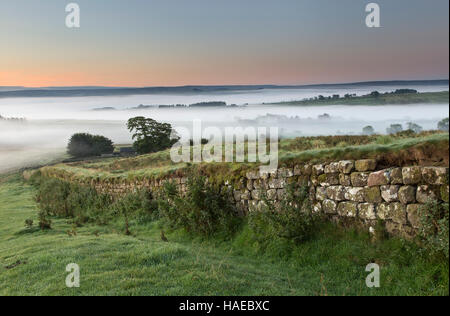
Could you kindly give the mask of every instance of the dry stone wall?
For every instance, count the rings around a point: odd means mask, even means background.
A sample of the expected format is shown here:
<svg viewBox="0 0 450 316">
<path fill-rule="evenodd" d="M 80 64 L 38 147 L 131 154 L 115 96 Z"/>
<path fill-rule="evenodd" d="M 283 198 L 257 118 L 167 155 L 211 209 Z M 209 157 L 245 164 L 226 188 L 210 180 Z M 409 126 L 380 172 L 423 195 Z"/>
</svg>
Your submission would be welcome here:
<svg viewBox="0 0 450 316">
<path fill-rule="evenodd" d="M 297 165 L 292 168 L 281 168 L 269 174 L 261 174 L 257 171 L 249 172 L 235 183 L 223 183 L 222 188 L 230 193 L 232 201 L 242 215 L 252 211 L 257 211 L 264 205 L 263 196 L 276 203 L 283 199 L 287 185 L 293 183 L 309 187 L 311 201 L 315 212 L 323 213 L 333 220 L 340 221 L 351 219 L 363 224 L 372 231 L 380 219 L 385 224 L 387 231 L 392 234 L 407 237 L 413 236 L 419 224 L 419 208 L 430 199 L 437 199 L 445 202 L 449 202 L 448 168 L 440 167 L 422 167 L 416 166 L 399 168 L 393 167 L 388 169 L 378 170 L 376 160 L 366 159 L 356 161 L 348 160 L 323 164 L 307 164 Z M 115 195 L 119 195 L 145 188 L 151 190 L 157 190 L 166 180 L 153 180 L 133 181 L 119 180 L 106 183 L 93 181 L 91 184 L 100 192 Z M 177 183 L 181 191 L 185 192 L 187 179 L 180 177 L 169 179 Z"/>
<path fill-rule="evenodd" d="M 255 191 L 261 189 L 265 190 L 269 199 L 275 200 L 282 199 L 286 183 L 296 182 L 310 187 L 310 198 L 315 211 L 323 213 L 337 221 L 350 218 L 358 221 L 373 229 L 379 220 L 385 223 L 387 231 L 392 234 L 407 237 L 413 236 L 419 224 L 419 208 L 430 199 L 440 200 L 445 202 L 449 202 L 448 168 L 436 167 L 418 167 L 418 166 L 377 170 L 377 160 L 367 159 L 355 161 L 341 161 L 328 164 L 304 165 L 297 166 L 292 169 L 280 169 L 268 177 L 254 172 L 248 173 L 246 179 L 246 187 L 234 191 L 235 201 L 240 204 L 240 208 L 250 210 L 257 209 L 260 202 Z"/>
</svg>

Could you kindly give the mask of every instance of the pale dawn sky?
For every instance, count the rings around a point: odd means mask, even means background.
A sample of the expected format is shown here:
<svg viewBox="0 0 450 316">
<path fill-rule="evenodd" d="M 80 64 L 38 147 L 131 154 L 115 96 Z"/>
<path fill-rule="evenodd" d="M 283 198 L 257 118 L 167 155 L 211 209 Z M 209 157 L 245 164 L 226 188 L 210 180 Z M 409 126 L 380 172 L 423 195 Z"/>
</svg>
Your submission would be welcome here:
<svg viewBox="0 0 450 316">
<path fill-rule="evenodd" d="M 304 84 L 406 79 L 449 79 L 449 0 L 375 0 L 381 7 L 381 28 L 367 28 L 365 6 L 372 1 L 354 0 L 104 0 L 0 0 L 0 86 L 76 86 L 80 85 L 125 86 L 158 86 L 248 84 Z M 81 28 L 67 29 L 65 6 L 71 2 L 79 3 L 81 13 Z"/>
</svg>

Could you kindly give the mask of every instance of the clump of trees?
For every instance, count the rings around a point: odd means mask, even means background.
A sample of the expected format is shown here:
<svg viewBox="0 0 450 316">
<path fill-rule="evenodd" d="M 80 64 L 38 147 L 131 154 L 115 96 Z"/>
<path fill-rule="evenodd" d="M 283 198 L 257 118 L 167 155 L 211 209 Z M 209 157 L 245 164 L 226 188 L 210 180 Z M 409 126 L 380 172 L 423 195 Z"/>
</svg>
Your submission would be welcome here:
<svg viewBox="0 0 450 316">
<path fill-rule="evenodd" d="M 210 102 L 203 102 L 191 104 L 189 107 L 216 107 L 221 106 L 225 107 L 227 105 L 226 102 L 220 101 L 214 101 Z"/>
<path fill-rule="evenodd" d="M 415 123 L 411 122 L 407 123 L 407 129 L 412 131 L 417 134 L 422 132 L 423 131 L 423 127 Z"/>
<path fill-rule="evenodd" d="M 449 130 L 449 118 L 446 118 L 442 120 L 438 123 L 438 130 L 446 132 L 450 131 Z"/>
<path fill-rule="evenodd" d="M 79 158 L 95 156 L 99 156 L 103 154 L 112 154 L 114 151 L 114 147 L 113 142 L 109 139 L 103 136 L 97 135 L 93 135 L 86 133 L 77 133 L 70 138 L 67 150 L 68 154 L 74 157 Z"/>
<path fill-rule="evenodd" d="M 25 118 L 11 117 L 7 118 L 9 117 L 5 117 L 1 115 L 0 116 L 0 121 L 7 121 L 20 122 L 24 122 L 26 121 Z"/>
<path fill-rule="evenodd" d="M 400 124 L 391 124 L 386 130 L 387 134 L 395 134 L 399 133 L 403 131 L 403 126 Z"/>
<path fill-rule="evenodd" d="M 394 94 L 417 94 L 418 92 L 417 90 L 413 89 L 398 89 L 396 90 L 395 90 Z"/>
<path fill-rule="evenodd" d="M 373 127 L 369 125 L 369 126 L 364 127 L 363 130 L 363 135 L 368 135 L 368 136 L 376 134 L 375 133 L 375 131 Z"/>
<path fill-rule="evenodd" d="M 408 122 L 406 131 L 410 133 L 415 133 L 417 134 L 422 132 L 423 131 L 423 127 L 417 124 L 412 122 Z M 390 127 L 387 128 L 387 134 L 396 134 L 400 133 L 404 131 L 403 126 L 400 124 L 391 124 Z"/>
<path fill-rule="evenodd" d="M 370 96 L 376 98 L 377 98 L 381 95 L 378 91 L 374 91 L 370 93 Z"/>
<path fill-rule="evenodd" d="M 147 118 L 140 116 L 128 120 L 127 127 L 129 131 L 133 133 L 132 137 L 134 141 L 134 146 L 138 154 L 145 154 L 164 150 L 174 145 L 179 139 L 171 125 L 167 123 L 161 123 L 149 118 Z"/>
</svg>

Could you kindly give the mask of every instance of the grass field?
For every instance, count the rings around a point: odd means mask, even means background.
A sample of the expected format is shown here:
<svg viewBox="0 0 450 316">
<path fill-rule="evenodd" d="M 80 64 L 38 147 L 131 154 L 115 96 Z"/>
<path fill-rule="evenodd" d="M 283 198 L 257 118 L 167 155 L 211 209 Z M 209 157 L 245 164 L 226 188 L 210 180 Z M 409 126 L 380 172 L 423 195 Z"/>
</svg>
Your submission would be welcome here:
<svg viewBox="0 0 450 316">
<path fill-rule="evenodd" d="M 448 263 L 434 262 L 418 253 L 416 248 L 404 242 L 394 239 L 371 243 L 367 235 L 326 226 L 310 241 L 295 247 L 282 241 L 275 241 L 265 250 L 260 249 L 245 225 L 231 240 L 226 241 L 219 239 L 206 240 L 191 238 L 181 231 L 167 232 L 168 242 L 161 242 L 158 222 L 140 224 L 131 221 L 132 236 L 124 236 L 123 223 L 120 219 L 106 226 L 87 225 L 77 229 L 77 235 L 71 237 L 66 232 L 73 229 L 66 219 L 53 219 L 53 230 L 45 231 L 25 228 L 24 221 L 29 218 L 37 222 L 37 209 L 33 199 L 34 189 L 23 183 L 18 175 L 0 178 L 0 295 L 339 295 L 448 295 Z M 381 265 L 381 288 L 371 290 L 365 286 L 365 267 L 370 261 Z M 81 288 L 71 289 L 65 287 L 65 266 L 70 263 L 77 263 L 81 269 Z"/>
<path fill-rule="evenodd" d="M 346 136 L 301 137 L 294 139 L 284 139 L 280 141 L 279 150 L 279 161 L 280 165 L 292 166 L 298 163 L 306 162 L 311 163 L 333 161 L 345 159 L 377 158 L 381 166 L 384 162 L 389 166 L 396 165 L 400 166 L 424 163 L 428 165 L 448 165 L 449 133 L 431 131 L 418 134 L 405 133 L 400 135 Z M 88 181 L 92 179 L 111 179 L 115 178 L 130 179 L 149 177 L 162 178 L 172 173 L 181 172 L 191 166 L 185 163 L 173 163 L 170 157 L 170 150 L 159 152 L 132 158 L 118 159 L 109 159 L 58 165 L 47 168 L 49 172 L 62 178 L 68 179 L 74 176 Z M 258 164 L 242 163 L 221 163 L 209 164 L 205 163 L 199 166 L 208 174 L 217 177 L 226 177 L 231 174 L 238 175 L 254 167 Z"/>
<path fill-rule="evenodd" d="M 377 97 L 375 97 L 368 95 L 349 98 L 330 99 L 326 98 L 322 100 L 310 100 L 292 101 L 276 103 L 274 104 L 283 105 L 291 105 L 295 106 L 308 105 L 381 105 L 414 104 L 449 104 L 449 91 L 443 91 L 441 92 L 413 93 L 401 94 L 388 93 L 386 94 L 381 94 Z"/>
</svg>

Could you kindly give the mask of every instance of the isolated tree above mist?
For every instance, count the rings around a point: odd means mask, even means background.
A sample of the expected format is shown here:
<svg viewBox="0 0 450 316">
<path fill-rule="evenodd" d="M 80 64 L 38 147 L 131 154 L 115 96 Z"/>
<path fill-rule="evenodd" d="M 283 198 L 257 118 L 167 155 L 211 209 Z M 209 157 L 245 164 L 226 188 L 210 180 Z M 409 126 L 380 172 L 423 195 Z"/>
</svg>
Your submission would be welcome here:
<svg viewBox="0 0 450 316">
<path fill-rule="evenodd" d="M 386 130 L 387 134 L 395 134 L 399 133 L 403 131 L 403 126 L 400 124 L 391 124 Z"/>
<path fill-rule="evenodd" d="M 150 118 L 140 117 L 136 117 L 128 120 L 127 127 L 129 131 L 133 133 L 132 137 L 134 141 L 134 147 L 139 154 L 145 154 L 160 151 L 169 148 L 178 141 L 178 137 L 170 124 L 166 123 L 160 123 Z"/>
<path fill-rule="evenodd" d="M 410 122 L 406 124 L 408 125 L 407 126 L 408 130 L 412 130 L 413 131 L 416 133 L 421 133 L 423 130 L 423 128 L 419 125 L 415 123 L 411 122 Z"/>
<path fill-rule="evenodd" d="M 97 135 L 93 135 L 85 133 L 78 133 L 73 135 L 69 141 L 67 152 L 72 156 L 79 158 L 93 156 L 98 156 L 104 154 L 109 154 L 113 153 L 114 149 L 113 142 L 109 139 L 103 136 Z"/>
<path fill-rule="evenodd" d="M 450 131 L 449 130 L 449 118 L 446 118 L 442 120 L 438 123 L 438 130 L 446 132 Z"/>
<path fill-rule="evenodd" d="M 363 135 L 374 135 L 375 133 L 375 131 L 373 127 L 371 126 L 367 126 L 363 128 Z"/>
</svg>

